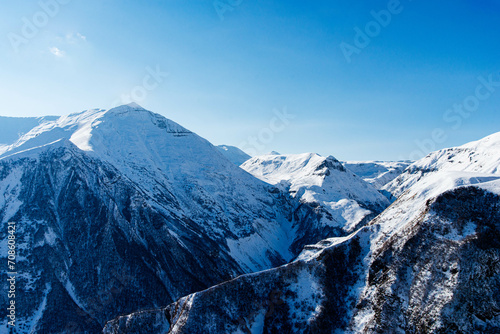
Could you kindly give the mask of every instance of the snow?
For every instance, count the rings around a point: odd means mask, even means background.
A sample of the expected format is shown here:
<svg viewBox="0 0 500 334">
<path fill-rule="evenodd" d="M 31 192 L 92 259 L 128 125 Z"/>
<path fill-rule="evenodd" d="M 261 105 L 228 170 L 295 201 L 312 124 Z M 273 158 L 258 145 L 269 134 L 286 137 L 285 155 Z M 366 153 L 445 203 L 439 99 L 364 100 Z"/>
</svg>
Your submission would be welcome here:
<svg viewBox="0 0 500 334">
<path fill-rule="evenodd" d="M 500 195 L 500 181 L 495 178 L 492 177 L 490 181 L 486 181 L 485 179 L 485 182 L 480 184 L 480 187 L 485 190 L 495 194 Z"/>
<path fill-rule="evenodd" d="M 274 267 L 268 256 L 269 252 L 275 250 L 281 257 L 287 261 L 291 260 L 293 255 L 289 250 L 289 242 L 291 239 L 291 231 L 285 228 L 279 228 L 279 226 L 267 224 L 262 221 L 257 221 L 253 224 L 257 224 L 256 229 L 260 234 L 253 234 L 247 237 L 244 237 L 237 240 L 229 239 L 227 241 L 231 256 L 248 269 L 248 272 L 255 272 L 267 268 Z M 260 235 L 266 235 L 265 239 Z"/>
<path fill-rule="evenodd" d="M 277 155 L 277 154 L 258 156 L 243 164 L 242 168 L 264 181 L 272 184 L 276 184 L 284 180 L 289 181 L 294 180 L 294 189 L 298 188 L 302 185 L 321 185 L 322 181 L 321 177 L 314 174 L 318 165 L 325 159 L 317 154 L 309 153 L 304 154 L 288 155 Z"/>
<path fill-rule="evenodd" d="M 44 234 L 44 238 L 47 244 L 51 246 L 54 246 L 56 242 L 57 237 L 58 238 L 56 234 L 52 228 L 48 227 L 48 231 Z"/>
<path fill-rule="evenodd" d="M 368 275 L 372 262 L 386 251 L 394 247 L 394 252 L 386 252 L 392 256 L 407 246 L 406 242 L 413 237 L 412 233 L 420 231 L 417 224 L 447 224 L 455 226 L 457 222 L 448 222 L 436 212 L 429 210 L 431 201 L 446 192 L 464 187 L 475 186 L 500 195 L 500 176 L 491 159 L 498 165 L 495 153 L 499 149 L 496 135 L 486 139 L 459 148 L 436 152 L 413 164 L 413 169 L 409 168 L 399 180 L 412 180 L 404 185 L 398 200 L 368 225 L 344 237 L 326 239 L 314 245 L 307 246 L 294 262 L 302 261 L 313 266 L 317 261 L 321 265 L 325 251 L 349 242 L 355 238 L 361 248 L 361 261 L 353 263 L 359 279 L 349 289 L 349 297 L 358 301 L 362 299 L 369 303 L 353 311 L 355 315 L 348 315 L 354 333 L 368 331 L 376 315 L 369 302 L 378 302 L 381 292 L 387 292 L 387 296 L 400 293 L 395 283 L 398 276 L 388 269 L 386 277 L 375 285 L 368 285 Z M 348 171 L 342 171 L 334 158 L 324 158 L 316 154 L 309 153 L 298 155 L 267 155 L 253 158 L 243 164 L 242 168 L 264 181 L 289 192 L 304 202 L 319 203 L 334 213 L 341 212 L 341 217 L 347 222 L 355 222 L 367 214 L 357 200 L 362 200 L 360 193 L 371 199 L 372 192 L 378 194 L 373 188 Z M 397 296 L 404 308 L 403 312 L 422 307 L 424 313 L 438 312 L 457 295 L 458 275 L 453 275 L 450 270 L 459 268 L 459 257 L 449 260 L 444 254 L 446 270 L 435 270 L 436 262 L 427 260 L 424 253 L 423 258 L 403 268 L 404 273 L 408 272 L 409 293 Z M 319 279 L 306 269 L 299 271 L 297 282 L 291 282 L 290 289 L 297 295 L 287 298 L 291 318 L 303 323 L 314 318 L 320 310 L 322 291 Z M 245 262 L 249 254 L 255 254 L 260 248 L 263 252 L 268 245 L 253 236 L 230 241 L 231 254 L 242 261 L 253 271 L 257 269 L 252 261 Z M 450 228 L 446 234 L 436 234 L 438 238 L 446 239 L 445 246 L 459 245 L 476 233 L 476 225 L 471 222 L 461 222 L 461 230 Z M 252 333 L 262 333 L 262 320 L 259 316 L 244 320 Z M 439 319 L 429 325 L 429 331 L 437 330 Z M 396 321 L 391 329 L 395 332 L 404 332 Z M 247 275 L 255 278 L 266 277 L 265 272 Z M 345 230 L 355 229 L 355 224 L 345 223 Z M 201 302 L 193 308 L 193 312 L 202 308 Z M 262 257 L 254 262 L 266 261 Z M 375 179 L 381 174 L 375 171 Z M 400 313 L 402 319 L 407 314 Z M 241 329 L 235 333 L 244 333 Z M 286 265 L 279 270 L 286 270 Z"/>
<path fill-rule="evenodd" d="M 499 175 L 500 157 L 500 132 L 477 141 L 466 144 L 462 146 L 442 150 L 431 153 L 422 159 L 409 166 L 404 173 L 382 188 L 384 190 L 392 194 L 396 198 L 416 184 L 425 179 L 437 173 L 448 172 L 459 172 Z"/>
<path fill-rule="evenodd" d="M 35 289 L 35 285 L 34 285 L 40 278 L 43 272 L 39 271 L 34 275 L 30 272 L 26 272 L 18 273 L 18 277 L 20 281 L 25 280 L 24 288 L 23 290 L 27 292 Z"/>
<path fill-rule="evenodd" d="M 381 232 L 378 239 L 373 242 L 380 244 L 392 235 L 407 227 L 407 224 L 417 218 L 426 208 L 427 201 L 434 198 L 443 193 L 460 187 L 464 187 L 473 185 L 485 189 L 491 188 L 499 190 L 500 184 L 500 175 L 483 174 L 477 173 L 459 172 L 443 171 L 427 176 L 406 191 L 398 200 L 398 205 L 393 205 L 372 222 L 385 221 L 381 226 Z"/>
<path fill-rule="evenodd" d="M 171 318 L 172 325 L 170 327 L 170 332 L 176 332 L 176 328 L 178 325 L 178 323 L 181 327 L 184 321 L 185 322 L 189 316 L 189 312 L 197 295 L 196 293 L 182 298 L 177 302 L 180 307 L 180 308 L 184 311 L 176 313 L 176 318 L 175 316 L 172 320 Z"/>
<path fill-rule="evenodd" d="M 261 310 L 261 311 L 254 315 L 252 319 L 249 319 L 243 318 L 239 320 L 246 324 L 246 329 L 239 328 L 235 331 L 231 333 L 235 334 L 248 334 L 248 330 L 251 334 L 260 334 L 264 333 L 264 328 L 266 311 L 265 310 Z M 239 326 L 242 327 L 244 326 Z"/>
<path fill-rule="evenodd" d="M 0 183 L 0 194 L 4 194 L 0 198 L 0 212 L 3 211 L 2 219 L 2 223 L 7 223 L 16 213 L 20 207 L 23 203 L 19 199 L 19 194 L 21 190 L 21 186 L 22 168 L 14 168 Z"/>
<path fill-rule="evenodd" d="M 362 178 L 367 182 L 371 184 L 376 188 L 379 189 L 400 175 L 411 163 L 410 161 L 399 161 L 395 162 L 387 161 L 347 161 L 343 162 L 344 166 L 351 171 Z"/>
<path fill-rule="evenodd" d="M 330 219 L 323 219 L 321 223 L 341 228 L 350 233 L 371 211 L 363 207 L 374 205 L 383 208 L 389 205 L 388 201 L 373 187 L 351 172 L 347 170 L 333 157 L 325 157 L 312 153 L 305 154 L 283 155 L 265 155 L 252 158 L 241 165 L 243 169 L 260 179 L 274 185 L 284 191 L 288 191 L 291 195 L 299 199 L 303 202 L 322 205 L 330 215 Z"/>
<path fill-rule="evenodd" d="M 316 261 L 325 249 L 347 242 L 355 236 L 360 238 L 365 251 L 379 249 L 391 236 L 408 228 L 413 221 L 425 212 L 427 201 L 449 190 L 473 185 L 500 195 L 500 174 L 497 169 L 500 159 L 500 135 L 496 134 L 458 148 L 436 152 L 413 164 L 401 175 L 383 188 L 399 196 L 398 202 L 390 207 L 368 226 L 356 231 L 357 225 L 373 212 L 366 208 L 372 205 L 385 208 L 390 202 L 361 177 L 375 184 L 395 175 L 405 164 L 376 162 L 346 163 L 351 168 L 359 168 L 359 176 L 346 169 L 334 157 L 325 157 L 312 153 L 289 155 L 272 154 L 251 158 L 239 168 L 207 141 L 174 122 L 131 103 L 108 111 L 96 109 L 44 121 L 13 142 L 4 145 L 0 155 L 0 162 L 27 157 L 35 157 L 45 150 L 56 147 L 69 147 L 113 166 L 152 199 L 150 204 L 165 208 L 174 215 L 190 218 L 216 240 L 226 241 L 229 253 L 246 272 L 256 272 L 273 266 L 272 259 L 281 257 L 285 262 L 293 259 L 289 247 L 297 232 L 274 206 L 273 197 L 269 195 L 273 185 L 303 202 L 319 205 L 329 213 L 330 218 L 321 220 L 321 224 L 337 227 L 351 234 L 342 238 L 331 238 L 305 248 L 296 261 Z M 316 307 L 322 291 L 315 277 L 304 271 L 292 288 L 310 312 L 302 312 L 298 306 L 289 310 L 304 322 L 312 318 L 320 311 Z M 14 215 L 22 204 L 18 199 L 22 171 L 14 168 L 0 184 L 0 190 L 5 196 L 0 197 L 4 224 Z M 467 222 L 463 231 L 450 230 L 444 237 L 457 243 L 474 234 L 476 226 Z M 49 245 L 56 245 L 57 234 L 51 228 L 44 230 L 44 242 Z M 84 309 L 71 282 L 67 280 L 65 284 L 66 289 L 76 303 Z M 263 320 L 258 315 L 250 327 L 252 332 L 261 332 Z M 35 317 L 42 317 L 50 289 L 49 285 Z M 360 283 L 352 288 L 351 294 L 360 295 L 364 285 L 360 276 Z M 371 313 L 359 313 L 359 324 L 367 323 Z M 181 228 L 170 232 L 183 246 Z M 187 308 L 191 306 L 194 295 L 183 300 Z M 162 202 L 162 198 L 172 194 L 172 198 Z M 446 302 L 447 294 L 438 296 Z M 426 273 L 422 272 L 422 280 L 427 279 Z M 148 242 L 141 238 L 146 248 Z"/>
<path fill-rule="evenodd" d="M 96 109 L 59 117 L 56 120 L 46 121 L 35 127 L 25 134 L 20 137 L 16 142 L 8 146 L 7 150 L 0 151 L 0 158 L 4 156 L 34 148 L 41 147 L 51 143 L 57 142 L 63 139 L 72 140 L 81 150 L 89 150 L 90 129 L 88 124 L 92 124 L 92 122 L 103 115 L 105 111 Z"/>
<path fill-rule="evenodd" d="M 289 313 L 290 318 L 299 323 L 308 322 L 314 319 L 322 309 L 317 305 L 321 305 L 321 301 L 324 297 L 322 286 L 319 281 L 319 278 L 312 275 L 308 269 L 305 269 L 300 271 L 296 282 L 290 285 L 289 289 L 296 294 L 292 301 L 288 302 L 290 306 Z"/>
<path fill-rule="evenodd" d="M 459 231 L 453 227 L 456 223 L 444 220 L 431 211 L 427 211 L 429 201 L 446 192 L 465 187 L 474 186 L 500 195 L 500 176 L 497 169 L 498 164 L 500 136 L 496 134 L 479 141 L 456 148 L 434 152 L 411 166 L 397 179 L 390 186 L 399 196 L 396 202 L 371 222 L 371 226 L 380 229 L 372 236 L 370 250 L 380 249 L 393 235 L 398 235 L 395 246 L 404 244 L 406 239 L 411 238 L 412 223 L 425 219 L 428 223 L 449 225 L 444 235 L 437 235 L 438 238 L 461 244 L 476 233 L 476 225 L 471 222 L 462 222 L 465 226 Z M 443 274 L 448 278 L 436 281 L 434 277 L 436 273 L 434 268 L 429 267 L 430 264 L 412 278 L 414 295 L 407 297 L 418 305 L 428 305 L 429 309 L 422 312 L 432 312 L 432 307 L 449 303 L 453 298 L 457 283 L 458 275 L 451 275 L 449 270 Z M 364 331 L 373 319 L 374 315 L 372 308 L 366 308 L 357 313 L 353 321 L 353 328 L 354 332 Z M 437 286 L 425 298 L 433 302 L 425 304 L 422 293 L 432 279 Z M 366 289 L 363 293 L 365 299 L 373 300 L 374 289 Z M 314 257 L 312 251 L 315 247 L 310 247 L 310 252 L 301 254 L 303 258 Z M 459 263 L 447 263 L 448 269 L 458 268 Z M 387 277 L 384 285 L 391 287 L 390 280 L 395 277 Z M 430 330 L 440 325 L 437 321 Z M 414 307 L 406 301 L 408 308 Z M 318 244 L 315 249 L 322 249 Z M 343 242 L 339 238 L 336 242 Z"/>
<path fill-rule="evenodd" d="M 108 110 L 94 109 L 59 117 L 39 124 L 7 147 L 6 151 L 0 154 L 0 161 L 15 160 L 22 158 L 37 158 L 42 152 L 58 147 L 65 147 L 111 165 L 125 177 L 136 185 L 138 189 L 153 200 L 151 204 L 169 212 L 176 217 L 189 217 L 208 235 L 218 240 L 226 240 L 233 254 L 243 267 L 261 270 L 270 267 L 269 253 L 290 261 L 292 255 L 288 250 L 295 237 L 289 223 L 280 211 L 273 208 L 274 198 L 269 192 L 270 186 L 237 167 L 209 142 L 176 123 L 135 104 L 130 104 Z M 1 183 L 2 190 L 5 194 L 21 176 L 17 176 Z M 14 196 L 8 203 L 8 213 L 16 211 Z M 46 239 L 49 244 L 55 242 L 55 236 L 49 232 Z M 0 208 L 7 203 L 1 198 Z M 261 221 L 255 219 L 263 216 L 268 219 Z M 255 259 L 251 264 L 249 258 Z"/>
<path fill-rule="evenodd" d="M 76 294 L 75 288 L 69 279 L 67 279 L 65 283 L 65 288 L 68 293 L 76 304 L 82 309 L 85 310 L 84 303 L 82 303 Z"/>
<path fill-rule="evenodd" d="M 224 145 L 221 145 L 217 146 L 218 150 L 229 160 L 238 166 L 242 164 L 246 161 L 251 158 L 251 156 L 245 153 L 245 152 L 238 148 L 233 146 Z"/>
<path fill-rule="evenodd" d="M 459 147 L 446 149 L 434 152 L 411 165 L 403 174 L 384 187 L 402 202 L 412 201 L 411 210 L 409 205 L 405 208 L 398 206 L 389 208 L 382 216 L 386 222 L 383 227 L 384 232 L 390 234 L 403 227 L 405 222 L 409 221 L 417 216 L 425 205 L 426 201 L 446 192 L 460 187 L 475 186 L 497 194 L 500 194 L 500 172 L 497 168 L 500 164 L 500 132 L 477 141 L 469 143 Z"/>
<path fill-rule="evenodd" d="M 336 213 L 336 221 L 345 221 L 345 224 L 342 226 L 345 231 L 349 232 L 353 232 L 358 225 L 365 217 L 371 213 L 371 211 L 363 208 L 355 201 L 346 199 L 342 199 L 337 202 L 323 202 L 329 209 L 330 207 L 330 212 Z"/>
<path fill-rule="evenodd" d="M 0 116 L 0 127 L 2 130 L 0 133 L 0 146 L 3 145 L 7 146 L 13 143 L 21 136 L 25 134 L 35 127 L 43 123 L 54 120 L 58 118 L 58 116 L 34 117 L 6 117 Z M 0 150 L 1 153 L 1 147 Z"/>
</svg>

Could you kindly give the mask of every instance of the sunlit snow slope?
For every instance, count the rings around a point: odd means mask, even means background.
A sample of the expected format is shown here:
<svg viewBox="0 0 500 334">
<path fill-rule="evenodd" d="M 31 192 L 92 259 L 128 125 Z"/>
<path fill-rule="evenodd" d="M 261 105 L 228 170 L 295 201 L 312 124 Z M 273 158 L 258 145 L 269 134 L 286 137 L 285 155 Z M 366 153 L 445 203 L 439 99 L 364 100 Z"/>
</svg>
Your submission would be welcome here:
<svg viewBox="0 0 500 334">
<path fill-rule="evenodd" d="M 412 162 L 406 161 L 389 162 L 381 161 L 346 161 L 348 162 L 343 162 L 344 166 L 351 171 L 362 178 L 367 182 L 373 185 L 377 189 L 381 189 L 385 185 L 400 175 Z"/>
<path fill-rule="evenodd" d="M 235 164 L 239 166 L 240 165 L 252 157 L 240 149 L 234 146 L 222 145 L 217 146 L 217 147 L 222 154 L 229 160 Z"/>
<path fill-rule="evenodd" d="M 398 197 L 414 185 L 423 180 L 439 172 L 464 172 L 497 175 L 500 175 L 500 131 L 480 140 L 463 145 L 463 146 L 445 149 L 431 153 L 422 159 L 409 166 L 404 173 L 382 188 L 390 196 L 394 199 Z"/>
<path fill-rule="evenodd" d="M 389 203 L 375 188 L 347 169 L 337 160 L 331 156 L 325 158 L 317 154 L 307 153 L 292 155 L 266 155 L 255 157 L 245 162 L 241 167 L 258 178 L 283 189 L 302 202 L 315 206 L 323 218 L 321 223 L 326 226 L 331 226 L 347 232 L 351 232 L 387 207 Z"/>
</svg>

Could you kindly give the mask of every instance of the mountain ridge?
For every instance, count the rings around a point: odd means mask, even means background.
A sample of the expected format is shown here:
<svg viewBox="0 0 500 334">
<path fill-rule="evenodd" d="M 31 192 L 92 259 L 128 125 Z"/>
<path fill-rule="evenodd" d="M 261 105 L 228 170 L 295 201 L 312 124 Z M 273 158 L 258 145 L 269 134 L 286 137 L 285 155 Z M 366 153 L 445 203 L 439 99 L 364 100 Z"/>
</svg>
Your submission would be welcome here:
<svg viewBox="0 0 500 334">
<path fill-rule="evenodd" d="M 293 332 L 310 333 L 339 331 L 347 333 L 428 332 L 492 333 L 500 330 L 500 312 L 498 294 L 500 287 L 500 175 L 495 174 L 495 159 L 490 165 L 477 158 L 465 171 L 461 167 L 437 169 L 422 177 L 419 170 L 408 168 L 402 177 L 410 177 L 414 173 L 417 180 L 398 197 L 391 206 L 365 226 L 347 236 L 326 239 L 314 245 L 306 246 L 301 254 L 291 263 L 251 275 L 245 275 L 203 291 L 183 297 L 165 308 L 154 310 L 146 314 L 133 314 L 115 319 L 107 323 L 102 333 L 133 332 L 146 327 L 150 333 L 156 333 L 160 325 L 171 333 L 270 332 Z M 438 151 L 414 163 L 418 166 L 428 164 L 429 157 L 442 156 Z M 481 141 L 471 145 L 477 148 Z M 494 151 L 499 146 L 492 144 Z"/>
</svg>

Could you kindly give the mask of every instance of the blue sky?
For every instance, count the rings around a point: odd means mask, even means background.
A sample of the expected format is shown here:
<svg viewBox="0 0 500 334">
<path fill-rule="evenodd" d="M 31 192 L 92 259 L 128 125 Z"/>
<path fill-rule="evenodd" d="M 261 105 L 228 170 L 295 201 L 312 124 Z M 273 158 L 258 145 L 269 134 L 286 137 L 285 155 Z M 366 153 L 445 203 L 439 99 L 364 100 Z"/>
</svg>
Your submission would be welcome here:
<svg viewBox="0 0 500 334">
<path fill-rule="evenodd" d="M 2 1 L 0 28 L 0 97 L 2 101 L 1 116 L 24 116 L 61 115 L 92 108 L 107 108 L 122 101 L 134 100 L 146 108 L 159 113 L 198 133 L 213 143 L 239 146 L 252 153 L 264 153 L 274 150 L 284 153 L 315 152 L 347 160 L 391 160 L 417 158 L 434 149 L 458 145 L 500 131 L 500 23 L 500 2 L 491 0 L 467 1 L 357 1 L 285 1 L 235 0 L 151 1 L 44 0 L 16 2 Z M 346 58 L 342 46 L 347 44 L 357 50 Z M 383 24 L 377 22 L 372 12 L 379 13 Z M 357 30 L 365 36 L 356 42 Z"/>
</svg>

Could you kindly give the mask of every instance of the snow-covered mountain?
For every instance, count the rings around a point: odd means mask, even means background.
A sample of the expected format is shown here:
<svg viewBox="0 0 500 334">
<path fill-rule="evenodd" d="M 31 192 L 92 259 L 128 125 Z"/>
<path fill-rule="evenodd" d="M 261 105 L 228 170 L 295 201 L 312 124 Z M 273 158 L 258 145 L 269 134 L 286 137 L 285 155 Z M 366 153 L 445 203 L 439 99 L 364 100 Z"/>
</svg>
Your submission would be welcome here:
<svg viewBox="0 0 500 334">
<path fill-rule="evenodd" d="M 11 132 L 0 149 L 0 219 L 4 228 L 9 221 L 16 223 L 17 257 L 17 332 L 40 333 L 99 333 L 106 323 L 105 333 L 320 333 L 328 332 L 367 333 L 426 332 L 491 333 L 500 332 L 500 174 L 500 133 L 461 147 L 435 152 L 416 162 L 382 189 L 398 197 L 393 204 L 371 222 L 367 222 L 390 204 L 376 189 L 332 157 L 325 158 L 314 154 L 290 155 L 269 155 L 253 158 L 238 167 L 209 142 L 176 123 L 133 104 L 106 110 L 97 109 L 55 118 L 17 121 L 17 139 Z M 7 228 L 0 230 L 0 259 L 7 259 Z M 6 308 L 0 309 L 0 332 L 6 328 Z M 2 291 L 7 291 L 6 271 L 0 273 Z M 10 121 L 0 118 L 0 128 L 7 128 Z M 6 305 L 6 293 L 0 299 Z"/>
<path fill-rule="evenodd" d="M 134 310 L 164 306 L 182 296 L 230 279 L 236 276 L 277 266 L 292 260 L 305 243 L 316 242 L 325 237 L 323 231 L 314 232 L 314 222 L 319 219 L 310 207 L 301 204 L 272 186 L 255 178 L 230 162 L 212 144 L 172 121 L 132 104 L 108 110 L 91 110 L 62 117 L 39 124 L 6 147 L 0 154 L 0 217 L 4 226 L 9 221 L 16 222 L 18 241 L 18 272 L 17 283 L 18 329 L 23 332 L 58 333 L 99 332 L 107 320 Z M 5 260 L 7 255 L 6 238 L 7 229 L 2 229 L 0 235 L 2 242 L 0 257 Z M 6 309 L 2 307 L 0 325 L 5 329 Z M 3 289 L 7 285 L 4 271 L 1 275 Z"/>
<path fill-rule="evenodd" d="M 245 152 L 238 148 L 234 146 L 222 145 L 217 146 L 217 147 L 222 154 L 229 160 L 238 166 L 245 162 L 246 161 L 251 158 L 251 156 L 245 153 Z"/>
<path fill-rule="evenodd" d="M 400 175 L 411 163 L 410 161 L 399 161 L 395 162 L 377 161 L 345 161 L 347 162 L 342 162 L 345 167 L 371 184 L 377 189 L 381 189 L 385 185 Z"/>
<path fill-rule="evenodd" d="M 265 155 L 252 158 L 240 166 L 242 168 L 263 181 L 270 183 L 289 193 L 303 203 L 316 207 L 316 211 L 322 216 L 321 224 L 338 229 L 337 236 L 353 231 L 358 227 L 368 221 L 387 207 L 390 203 L 378 191 L 359 177 L 348 170 L 337 160 L 333 156 L 325 157 L 312 153 L 284 155 Z"/>
<path fill-rule="evenodd" d="M 382 190 L 394 199 L 398 197 L 418 182 L 439 172 L 449 171 L 450 172 L 470 172 L 496 175 L 500 174 L 500 131 L 480 140 L 469 143 L 459 147 L 445 149 L 431 153 L 424 158 L 414 163 L 407 168 L 404 173 L 383 187 Z"/>
<path fill-rule="evenodd" d="M 57 116 L 37 117 L 6 117 L 0 116 L 0 123 L 1 127 L 0 136 L 0 153 L 4 151 L 8 146 L 15 142 L 18 138 L 26 133 L 36 126 L 48 121 L 52 121 L 58 118 Z"/>
<path fill-rule="evenodd" d="M 326 239 L 315 245 L 308 246 L 296 260 L 289 264 L 273 269 L 240 277 L 197 293 L 189 295 L 164 308 L 117 318 L 107 324 L 104 333 L 136 333 L 144 329 L 150 333 L 221 333 L 500 333 L 500 310 L 499 305 L 500 275 L 500 175 L 492 173 L 494 166 L 477 160 L 477 165 L 469 167 L 473 172 L 438 170 L 405 191 L 391 206 L 368 225 L 346 237 Z M 483 149 L 482 153 L 491 157 L 493 152 Z M 491 151 L 497 150 L 499 146 L 491 145 Z M 494 143 L 490 137 L 485 143 Z M 484 148 L 485 140 L 479 145 Z"/>
</svg>

